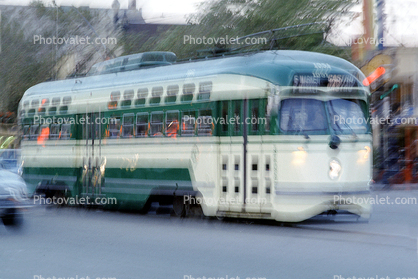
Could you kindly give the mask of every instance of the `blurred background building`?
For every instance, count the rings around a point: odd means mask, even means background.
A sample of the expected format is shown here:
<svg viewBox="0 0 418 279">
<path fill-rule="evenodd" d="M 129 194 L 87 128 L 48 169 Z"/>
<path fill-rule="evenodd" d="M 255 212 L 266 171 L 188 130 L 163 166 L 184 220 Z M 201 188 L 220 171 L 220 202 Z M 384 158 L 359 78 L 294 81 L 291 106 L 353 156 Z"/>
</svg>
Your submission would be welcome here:
<svg viewBox="0 0 418 279">
<path fill-rule="evenodd" d="M 418 182 L 418 48 L 413 47 L 397 46 L 387 46 L 385 38 L 387 31 L 384 0 L 363 0 L 363 21 L 364 33 L 352 42 L 352 61 L 359 66 L 370 82 L 371 100 L 371 122 L 373 130 L 374 160 L 374 179 L 378 182 L 393 184 Z"/>
</svg>

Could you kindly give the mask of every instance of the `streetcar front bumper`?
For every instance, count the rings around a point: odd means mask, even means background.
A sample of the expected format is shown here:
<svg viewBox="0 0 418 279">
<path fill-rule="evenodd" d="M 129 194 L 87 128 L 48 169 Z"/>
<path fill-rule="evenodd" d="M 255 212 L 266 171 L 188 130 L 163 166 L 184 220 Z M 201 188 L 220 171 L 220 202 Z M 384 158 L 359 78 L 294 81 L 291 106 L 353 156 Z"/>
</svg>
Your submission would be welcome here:
<svg viewBox="0 0 418 279">
<path fill-rule="evenodd" d="M 351 213 L 365 219 L 369 219 L 371 214 L 372 208 L 369 190 L 357 190 L 353 191 L 309 191 L 299 191 L 295 192 L 287 191 L 276 191 L 273 205 L 272 218 L 278 221 L 287 222 L 300 222 L 326 212 L 333 211 L 343 211 Z"/>
</svg>

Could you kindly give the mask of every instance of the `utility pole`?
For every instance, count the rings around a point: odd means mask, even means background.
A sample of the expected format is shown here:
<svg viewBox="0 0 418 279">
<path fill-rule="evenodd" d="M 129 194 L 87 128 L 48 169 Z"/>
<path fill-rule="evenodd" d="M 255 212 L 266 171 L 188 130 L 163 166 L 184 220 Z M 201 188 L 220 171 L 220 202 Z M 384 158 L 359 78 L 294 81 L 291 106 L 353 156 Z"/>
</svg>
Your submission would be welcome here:
<svg viewBox="0 0 418 279">
<path fill-rule="evenodd" d="M 380 51 L 384 49 L 384 29 L 385 21 L 384 8 L 385 4 L 384 0 L 376 0 L 377 4 L 377 26 L 378 30 L 377 34 L 378 44 L 378 50 Z"/>
</svg>

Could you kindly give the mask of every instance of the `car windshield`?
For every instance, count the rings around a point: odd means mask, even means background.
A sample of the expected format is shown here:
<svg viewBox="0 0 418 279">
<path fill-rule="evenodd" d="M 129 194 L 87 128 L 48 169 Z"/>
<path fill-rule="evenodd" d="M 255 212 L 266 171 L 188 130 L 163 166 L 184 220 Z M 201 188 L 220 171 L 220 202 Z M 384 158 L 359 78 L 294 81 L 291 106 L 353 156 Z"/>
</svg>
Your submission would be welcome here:
<svg viewBox="0 0 418 279">
<path fill-rule="evenodd" d="M 335 99 L 324 102 L 319 100 L 306 98 L 293 98 L 283 100 L 280 105 L 279 122 L 281 132 L 285 134 L 308 134 L 321 135 L 333 133 L 334 134 L 347 134 L 358 133 L 363 134 L 369 132 L 368 123 L 363 111 L 364 102 L 357 100 Z"/>
</svg>

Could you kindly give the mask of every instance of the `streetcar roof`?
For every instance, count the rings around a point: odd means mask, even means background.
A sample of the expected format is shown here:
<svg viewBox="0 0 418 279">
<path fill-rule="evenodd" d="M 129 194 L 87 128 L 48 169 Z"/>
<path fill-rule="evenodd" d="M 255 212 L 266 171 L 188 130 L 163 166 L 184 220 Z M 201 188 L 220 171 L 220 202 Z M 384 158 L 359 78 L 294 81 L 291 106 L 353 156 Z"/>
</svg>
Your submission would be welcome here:
<svg viewBox="0 0 418 279">
<path fill-rule="evenodd" d="M 121 72 L 90 76 L 79 78 L 46 82 L 33 86 L 26 91 L 23 98 L 33 96 L 53 95 L 63 93 L 74 93 L 105 88 L 153 83 L 161 81 L 166 82 L 172 80 L 190 80 L 207 76 L 227 74 L 249 76 L 265 80 L 279 86 L 290 86 L 293 81 L 293 76 L 298 73 L 313 73 L 323 66 L 329 71 L 335 74 L 346 74 L 353 75 L 357 80 L 357 86 L 363 87 L 361 81 L 365 78 L 361 71 L 348 61 L 334 56 L 318 53 L 302 51 L 281 50 L 241 54 L 234 56 L 221 57 L 211 59 L 195 60 L 187 62 L 152 68 L 147 68 L 126 72 Z"/>
</svg>

